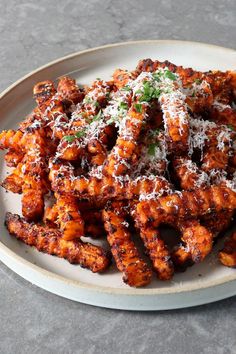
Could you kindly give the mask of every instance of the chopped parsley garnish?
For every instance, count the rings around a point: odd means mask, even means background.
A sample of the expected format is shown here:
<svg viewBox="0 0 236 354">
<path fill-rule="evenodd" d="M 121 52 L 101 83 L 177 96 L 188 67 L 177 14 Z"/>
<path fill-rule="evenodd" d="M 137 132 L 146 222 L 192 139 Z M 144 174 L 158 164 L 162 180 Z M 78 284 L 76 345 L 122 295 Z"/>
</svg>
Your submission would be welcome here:
<svg viewBox="0 0 236 354">
<path fill-rule="evenodd" d="M 160 94 L 161 94 L 161 90 L 158 88 L 153 87 L 152 83 L 149 81 L 145 81 L 143 84 L 143 88 L 142 90 L 138 90 L 137 93 L 141 93 L 143 94 L 139 97 L 139 101 L 142 102 L 150 102 L 152 99 L 159 98 Z"/>
<path fill-rule="evenodd" d="M 233 125 L 229 124 L 227 126 L 230 130 L 235 131 L 235 129 Z"/>
<path fill-rule="evenodd" d="M 119 107 L 119 109 L 123 109 L 127 110 L 128 108 L 128 104 L 124 102 L 120 102 Z"/>
<path fill-rule="evenodd" d="M 102 119 L 101 118 L 102 111 L 100 110 L 97 115 L 94 116 L 90 123 L 94 122 L 95 121 Z"/>
<path fill-rule="evenodd" d="M 84 136 L 86 132 L 84 131 L 86 130 L 81 130 L 82 131 L 78 131 L 76 134 L 75 132 L 75 136 L 76 138 L 80 138 Z"/>
<path fill-rule="evenodd" d="M 84 136 L 86 132 L 85 130 L 82 130 L 77 132 L 76 131 L 75 135 L 72 135 L 64 136 L 63 139 L 68 142 L 73 142 L 76 138 L 80 138 Z"/>
<path fill-rule="evenodd" d="M 135 109 L 138 113 L 142 113 L 142 104 L 138 103 L 136 104 L 134 104 Z"/>
<path fill-rule="evenodd" d="M 152 156 L 155 156 L 155 150 L 157 146 L 157 144 L 155 143 L 151 143 L 148 148 L 148 154 Z"/>
<path fill-rule="evenodd" d="M 195 82 L 197 84 L 201 84 L 202 82 L 202 80 L 200 79 L 196 79 Z"/>
<path fill-rule="evenodd" d="M 74 135 L 70 135 L 68 136 L 64 136 L 63 139 L 64 140 L 68 142 L 73 142 L 74 141 L 76 137 Z"/>
<path fill-rule="evenodd" d="M 176 80 L 176 75 L 172 72 L 169 70 L 165 70 L 164 74 L 165 78 L 167 78 L 173 81 Z"/>
<path fill-rule="evenodd" d="M 88 104 L 93 102 L 92 98 L 88 96 L 87 95 L 84 99 L 84 103 Z"/>
<path fill-rule="evenodd" d="M 123 91 L 131 91 L 131 88 L 127 85 L 126 85 L 120 89 Z"/>
</svg>

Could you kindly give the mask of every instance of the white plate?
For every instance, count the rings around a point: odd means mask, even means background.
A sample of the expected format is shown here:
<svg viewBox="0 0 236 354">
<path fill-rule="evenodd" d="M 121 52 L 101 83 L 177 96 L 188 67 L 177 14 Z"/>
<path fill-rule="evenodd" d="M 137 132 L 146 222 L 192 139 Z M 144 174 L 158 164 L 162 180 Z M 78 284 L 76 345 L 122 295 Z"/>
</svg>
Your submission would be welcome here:
<svg viewBox="0 0 236 354">
<path fill-rule="evenodd" d="M 5 193 L 2 188 L 0 192 L 1 203 L 0 218 L 1 222 L 0 231 L 1 236 L 0 249 L 0 259 L 11 269 L 29 281 L 51 292 L 76 301 L 99 306 L 119 309 L 136 310 L 154 310 L 179 308 L 197 305 L 211 302 L 232 296 L 236 294 L 236 271 L 222 266 L 217 261 L 216 252 L 212 253 L 203 263 L 190 268 L 184 273 L 175 275 L 173 281 L 161 282 L 155 279 L 149 287 L 141 289 L 133 289 L 123 284 L 120 274 L 113 268 L 107 273 L 102 275 L 94 274 L 77 266 L 71 265 L 64 260 L 40 253 L 9 236 L 3 224 L 5 211 L 20 212 L 20 197 L 9 193 Z M 105 46 L 73 54 L 53 62 L 31 73 L 14 84 L 2 93 L 0 101 L 0 130 L 12 128 L 33 109 L 32 88 L 36 82 L 46 79 L 55 79 L 61 75 L 70 74 L 83 84 L 87 84 L 97 77 L 108 79 L 116 67 L 134 69 L 139 59 L 148 58 L 163 60 L 167 59 L 176 64 L 202 70 L 215 69 L 225 70 L 230 69 L 236 69 L 236 54 L 234 50 L 199 43 L 175 41 L 139 41 Z M 6 172 L 3 161 L 3 153 L 1 153 L 1 180 Z"/>
</svg>

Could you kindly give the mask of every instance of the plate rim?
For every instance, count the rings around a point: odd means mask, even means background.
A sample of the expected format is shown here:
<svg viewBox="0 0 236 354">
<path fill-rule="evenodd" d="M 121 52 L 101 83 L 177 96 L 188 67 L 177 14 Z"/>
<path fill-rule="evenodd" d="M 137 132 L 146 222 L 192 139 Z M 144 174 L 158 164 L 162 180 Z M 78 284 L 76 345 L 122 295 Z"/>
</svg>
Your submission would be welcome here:
<svg viewBox="0 0 236 354">
<path fill-rule="evenodd" d="M 77 288 L 106 294 L 131 296 L 135 295 L 136 296 L 170 295 L 193 292 L 202 290 L 211 289 L 218 286 L 236 281 L 236 274 L 225 276 L 222 279 L 209 281 L 205 284 L 197 283 L 194 285 L 182 285 L 177 288 L 168 287 L 156 288 L 117 288 L 101 285 L 97 285 L 67 278 L 66 277 L 45 269 L 32 263 L 8 248 L 7 246 L 0 241 L 0 259 L 2 258 L 1 253 L 12 260 L 24 266 L 32 269 L 48 279 L 58 280 L 63 283 Z M 41 71 L 54 65 L 73 58 L 79 56 L 95 52 L 100 50 L 118 47 L 123 47 L 136 44 L 139 45 L 151 44 L 155 45 L 162 44 L 198 45 L 228 51 L 236 54 L 236 50 L 235 49 L 202 42 L 194 41 L 160 39 L 154 40 L 139 40 L 113 43 L 95 47 L 72 53 L 49 62 L 33 70 L 17 80 L 0 93 L 0 101 L 11 91 L 33 75 Z M 11 267 L 7 264 L 3 261 L 7 266 Z M 236 293 L 236 287 L 235 289 L 235 295 Z"/>
</svg>

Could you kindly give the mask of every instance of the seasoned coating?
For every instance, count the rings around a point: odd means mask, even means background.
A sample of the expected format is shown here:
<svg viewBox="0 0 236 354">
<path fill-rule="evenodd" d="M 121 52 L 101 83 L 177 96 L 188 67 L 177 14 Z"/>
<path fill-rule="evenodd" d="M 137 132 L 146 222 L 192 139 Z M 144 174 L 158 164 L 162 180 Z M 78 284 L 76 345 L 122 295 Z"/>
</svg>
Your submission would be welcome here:
<svg viewBox="0 0 236 354">
<path fill-rule="evenodd" d="M 123 281 L 129 285 L 136 287 L 140 287 L 149 284 L 151 280 L 152 273 L 145 261 L 141 259 L 137 248 L 134 243 L 131 239 L 131 235 L 128 228 L 128 224 L 125 218 L 126 214 L 125 209 L 123 208 L 121 203 L 117 202 L 109 206 L 103 210 L 104 225 L 106 230 L 108 234 L 107 239 L 110 245 L 112 254 L 115 260 L 118 270 L 123 273 Z"/>
<path fill-rule="evenodd" d="M 67 166 L 54 163 L 51 166 L 49 177 L 52 183 L 52 188 L 55 192 L 59 192 L 71 194 L 76 197 L 86 199 L 97 198 L 102 200 L 106 200 L 115 198 L 119 200 L 127 200 L 139 197 L 143 199 L 148 199 L 151 195 L 154 197 L 169 191 L 169 184 L 164 177 L 157 177 L 151 178 L 147 177 L 139 178 L 133 180 L 127 177 L 121 180 L 110 177 L 104 177 L 100 178 L 94 177 L 86 178 L 88 177 L 75 177 L 72 171 Z"/>
<path fill-rule="evenodd" d="M 198 217 L 213 211 L 218 212 L 224 210 L 233 211 L 236 207 L 236 193 L 227 187 L 214 185 L 203 190 L 185 191 L 161 197 L 158 200 L 144 201 L 139 202 L 136 207 L 136 211 L 138 218 L 139 225 L 146 225 L 150 223 L 153 225 L 159 225 L 163 217 L 172 216 L 172 215 L 179 219 L 185 218 Z"/>
<path fill-rule="evenodd" d="M 24 153 L 20 151 L 17 151 L 13 149 L 8 149 L 10 150 L 6 153 L 4 158 L 8 167 L 17 167 L 17 166 L 22 160 L 24 156 Z"/>
<path fill-rule="evenodd" d="M 67 195 L 55 194 L 56 200 L 56 206 L 58 214 L 56 222 L 59 226 L 60 229 L 63 233 L 63 239 L 68 240 L 72 240 L 79 237 L 84 236 L 85 231 L 84 230 L 84 222 L 81 216 L 78 205 L 77 199 L 71 195 Z"/>
<path fill-rule="evenodd" d="M 57 89 L 58 94 L 64 99 L 66 99 L 73 102 L 73 104 L 77 104 L 83 100 L 84 94 L 79 88 L 75 80 L 69 77 L 61 77 L 59 80 L 58 84 Z"/>
<path fill-rule="evenodd" d="M 221 263 L 226 266 L 235 268 L 236 266 L 236 233 L 234 232 L 225 242 L 223 250 L 220 251 L 218 256 Z"/>
<path fill-rule="evenodd" d="M 205 172 L 200 170 L 197 165 L 197 164 L 187 157 L 178 157 L 180 158 L 175 158 L 173 161 L 173 165 L 175 173 L 180 183 L 181 188 L 184 190 L 194 190 L 195 188 L 199 188 L 207 186 L 209 184 L 209 180 L 208 176 Z"/>
<path fill-rule="evenodd" d="M 221 124 L 230 125 L 235 131 L 236 129 L 236 114 L 235 110 L 230 107 L 232 106 L 222 103 L 218 102 L 214 102 L 209 114 L 211 119 L 212 120 L 219 124 Z"/>
<path fill-rule="evenodd" d="M 119 89 L 123 88 L 131 79 L 135 78 L 135 75 L 131 74 L 133 73 L 126 70 L 120 69 L 116 69 L 113 74 L 114 85 Z"/>
<path fill-rule="evenodd" d="M 9 149 L 21 150 L 23 146 L 22 142 L 22 138 L 23 134 L 21 131 L 17 130 L 18 131 L 12 130 L 3 130 L 0 134 L 0 150 Z"/>
<path fill-rule="evenodd" d="M 212 128 L 207 134 L 207 140 L 203 155 L 201 168 L 205 171 L 208 172 L 212 170 L 217 169 L 226 170 L 228 165 L 229 157 L 230 153 L 231 137 L 234 134 L 226 131 L 225 133 L 218 128 Z M 220 140 L 220 134 L 222 134 L 222 138 Z"/>
<path fill-rule="evenodd" d="M 108 267 L 110 260 L 105 251 L 100 247 L 88 243 L 84 243 L 78 240 L 74 241 L 67 241 L 62 238 L 62 233 L 58 230 L 49 228 L 35 224 L 28 223 L 22 218 L 15 214 L 7 213 L 6 216 L 5 223 L 9 233 L 28 245 L 33 246 L 38 250 L 62 258 L 64 258 L 73 264 L 79 264 L 81 267 L 90 269 L 93 272 L 103 272 Z"/>
<path fill-rule="evenodd" d="M 196 220 L 188 220 L 179 222 L 179 227 L 182 233 L 181 238 L 186 245 L 191 255 L 192 260 L 196 263 L 201 262 L 209 254 L 212 249 L 212 243 L 213 237 L 212 233 L 203 226 Z"/>
<path fill-rule="evenodd" d="M 160 105 L 163 112 L 163 117 L 166 133 L 168 137 L 169 141 L 169 146 L 170 150 L 176 153 L 184 151 L 187 151 L 188 147 L 189 133 L 189 116 L 187 104 L 185 102 L 185 96 L 181 92 L 177 90 L 174 94 L 173 92 L 162 95 L 160 99 Z"/>
<path fill-rule="evenodd" d="M 221 212 L 206 214 L 201 219 L 201 225 L 212 234 L 214 240 L 218 235 L 225 231 L 229 226 L 232 221 L 233 213 L 232 211 L 221 211 Z M 171 255 L 174 264 L 176 269 L 180 270 L 184 270 L 188 266 L 193 264 L 192 254 L 189 250 L 189 245 L 181 244 L 173 248 Z M 207 239 L 212 243 L 211 242 L 211 238 Z"/>
<path fill-rule="evenodd" d="M 219 212 L 215 213 L 214 212 L 209 214 L 204 215 L 201 219 L 201 224 L 206 227 L 206 228 L 212 232 L 214 238 L 215 238 L 221 233 L 227 230 L 227 229 L 233 221 L 233 217 L 234 211 L 224 210 Z"/>
<path fill-rule="evenodd" d="M 140 235 L 143 241 L 148 254 L 152 262 L 153 267 L 157 275 L 160 280 L 168 280 L 172 278 L 174 271 L 173 264 L 170 255 L 169 251 L 163 240 L 161 239 L 160 234 L 158 230 L 151 227 L 140 227 Z"/>
<path fill-rule="evenodd" d="M 202 72 L 194 70 L 191 68 L 183 68 L 182 66 L 178 66 L 168 61 L 161 62 L 157 60 L 153 62 L 150 58 L 139 61 L 139 62 L 133 75 L 137 76 L 142 72 L 154 72 L 161 68 L 168 68 L 172 72 L 178 74 L 181 78 L 184 87 L 188 87 L 201 81 L 205 78 L 209 84 L 214 97 L 228 98 L 234 94 L 235 86 L 236 78 L 235 80 L 236 74 L 232 71 L 228 71 L 224 72 L 216 71 Z"/>
<path fill-rule="evenodd" d="M 109 176 L 117 176 L 126 174 L 127 170 L 131 169 L 132 157 L 134 152 L 137 146 L 137 141 L 139 137 L 141 130 L 144 125 L 146 118 L 147 107 L 144 105 L 142 105 L 139 113 L 135 107 L 137 103 L 134 103 L 129 110 L 124 124 L 125 125 L 120 134 L 113 149 L 112 150 L 105 163 L 105 166 L 103 171 L 104 175 Z"/>
<path fill-rule="evenodd" d="M 38 106 L 41 107 L 45 105 L 56 93 L 56 90 L 53 82 L 49 80 L 48 80 L 37 83 L 38 84 L 34 85 L 33 92 L 34 97 Z"/>
</svg>

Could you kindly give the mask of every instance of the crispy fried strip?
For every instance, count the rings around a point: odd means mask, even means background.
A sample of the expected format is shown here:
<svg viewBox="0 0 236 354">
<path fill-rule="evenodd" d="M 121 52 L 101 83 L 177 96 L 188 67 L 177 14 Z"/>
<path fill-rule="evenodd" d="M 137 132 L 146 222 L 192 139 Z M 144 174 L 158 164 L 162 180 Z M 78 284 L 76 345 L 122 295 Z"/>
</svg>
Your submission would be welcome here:
<svg viewBox="0 0 236 354">
<path fill-rule="evenodd" d="M 22 192 L 22 186 L 24 182 L 22 178 L 22 174 L 21 170 L 23 165 L 22 163 L 19 163 L 17 167 L 14 169 L 12 173 L 5 178 L 1 184 L 1 186 L 7 190 L 12 192 L 14 193 L 21 194 Z"/>
<path fill-rule="evenodd" d="M 219 102 L 215 102 L 211 108 L 210 111 L 210 118 L 214 121 L 219 124 L 223 124 L 232 126 L 235 131 L 236 129 L 236 111 L 229 106 Z"/>
<path fill-rule="evenodd" d="M 63 234 L 62 238 L 69 241 L 82 236 L 84 236 L 85 231 L 84 230 L 84 222 L 82 218 L 79 210 L 78 203 L 76 198 L 70 195 L 62 195 L 57 193 L 55 194 L 56 200 L 56 204 L 55 209 L 56 207 L 58 213 L 56 223 L 60 226 L 60 230 L 61 230 Z"/>
<path fill-rule="evenodd" d="M 104 175 L 109 176 L 117 176 L 126 174 L 127 171 L 130 170 L 132 161 L 131 160 L 135 150 L 137 146 L 137 141 L 139 137 L 142 128 L 146 120 L 147 112 L 147 106 L 142 103 L 142 108 L 141 112 L 137 112 L 135 107 L 136 103 L 133 103 L 127 114 L 124 126 L 117 139 L 116 143 L 108 157 L 105 163 L 105 166 L 103 170 Z"/>
<path fill-rule="evenodd" d="M 148 254 L 152 262 L 154 270 L 156 271 L 157 275 L 160 280 L 168 280 L 172 278 L 174 271 L 173 265 L 168 248 L 167 247 L 162 239 L 158 230 L 154 228 L 150 227 L 144 227 L 146 226 L 140 228 L 140 235 L 143 241 Z"/>
<path fill-rule="evenodd" d="M 127 223 L 125 219 L 125 211 L 121 203 L 117 202 L 106 208 L 103 212 L 103 216 L 105 224 L 105 228 L 108 234 L 107 239 L 111 247 L 111 251 L 115 260 L 117 267 L 123 274 L 123 281 L 129 285 L 136 287 L 140 287 L 149 284 L 151 280 L 152 273 L 145 262 L 141 258 L 137 249 L 131 238 Z"/>
<path fill-rule="evenodd" d="M 233 211 L 236 207 L 236 193 L 227 187 L 211 185 L 212 186 L 203 190 L 185 191 L 161 197 L 158 200 L 144 201 L 139 202 L 136 207 L 136 211 L 138 218 L 139 225 L 146 225 L 150 223 L 154 226 L 159 224 L 164 217 L 173 216 L 177 218 L 189 218 L 198 217 L 211 212 L 214 211 L 218 212 L 224 210 Z"/>
<path fill-rule="evenodd" d="M 160 104 L 163 114 L 163 119 L 167 136 L 169 140 L 169 149 L 177 153 L 184 151 L 187 151 L 188 147 L 189 133 L 189 115 L 187 105 L 185 101 L 185 97 L 179 89 L 173 92 L 161 95 L 160 100 Z"/>
<path fill-rule="evenodd" d="M 9 233 L 28 245 L 36 247 L 41 252 L 43 252 L 63 258 L 67 259 L 70 263 L 77 264 L 94 272 L 102 272 L 108 267 L 110 260 L 105 251 L 100 247 L 88 243 L 84 243 L 78 240 L 74 241 L 67 241 L 62 238 L 62 233 L 58 230 L 34 224 L 27 223 L 24 219 L 15 214 L 7 213 L 5 221 Z"/>
<path fill-rule="evenodd" d="M 155 197 L 161 193 L 163 194 L 169 190 L 169 182 L 163 177 L 157 177 L 153 178 L 145 177 L 134 180 L 127 178 L 121 180 L 110 177 L 104 177 L 100 178 L 92 177 L 88 178 L 84 177 L 75 177 L 73 173 L 73 168 L 68 165 L 62 165 L 58 162 L 55 162 L 50 165 L 50 173 L 49 177 L 52 183 L 52 189 L 56 192 L 66 193 L 71 194 L 76 197 L 87 199 L 98 198 L 107 200 L 112 198 L 116 198 L 121 200 L 126 199 L 132 199 L 141 196 L 145 199 L 145 197 L 151 194 Z"/>
<path fill-rule="evenodd" d="M 135 74 L 134 76 L 133 73 L 126 70 L 118 69 L 116 69 L 113 74 L 112 76 L 114 81 L 114 84 L 118 89 L 122 89 L 130 80 L 135 78 Z"/>
<path fill-rule="evenodd" d="M 105 231 L 102 218 L 102 211 L 100 210 L 95 210 L 93 209 L 89 210 L 89 206 L 87 204 L 85 208 L 85 209 L 81 211 L 82 220 L 84 221 L 84 230 L 83 235 L 86 236 L 94 238 L 99 238 L 105 235 Z M 57 225 L 58 213 L 57 205 L 56 203 L 51 207 L 47 207 L 44 214 L 44 223 L 51 227 L 56 227 Z M 79 209 L 83 209 L 82 203 L 78 202 Z"/>
<path fill-rule="evenodd" d="M 33 94 L 37 104 L 40 108 L 40 110 L 44 110 L 46 109 L 45 105 L 47 106 L 48 101 L 56 94 L 56 90 L 54 85 L 52 81 L 48 80 L 40 82 L 38 82 L 33 88 Z"/>
<path fill-rule="evenodd" d="M 23 134 L 21 131 L 17 130 L 18 131 L 12 130 L 3 130 L 0 134 L 0 150 L 9 149 L 21 150 L 22 148 L 22 138 Z"/>
<path fill-rule="evenodd" d="M 224 265 L 228 267 L 232 267 L 235 268 L 236 266 L 236 232 L 234 232 L 225 242 L 223 250 L 220 251 L 218 255 L 220 262 Z"/>
<path fill-rule="evenodd" d="M 186 245 L 191 255 L 192 260 L 196 263 L 203 261 L 205 257 L 209 254 L 212 249 L 212 244 L 213 236 L 211 232 L 205 227 L 201 225 L 198 220 L 186 220 L 184 221 L 180 221 L 178 225 L 182 233 L 181 239 Z"/>
<path fill-rule="evenodd" d="M 64 99 L 67 99 L 75 104 L 77 104 L 83 100 L 84 94 L 79 88 L 75 80 L 69 77 L 61 77 L 59 80 L 57 90 L 58 94 Z"/>
<path fill-rule="evenodd" d="M 209 181 L 208 182 L 208 177 L 206 173 L 205 172 L 200 170 L 194 162 L 188 158 L 184 157 L 178 157 L 180 158 L 175 158 L 173 161 L 173 165 L 176 175 L 179 180 L 181 188 L 184 190 L 194 190 L 195 188 L 199 188 L 207 186 Z"/>
<path fill-rule="evenodd" d="M 150 59 L 144 59 L 139 62 L 136 69 L 132 74 L 136 77 L 142 72 L 153 72 L 161 68 L 167 68 L 171 71 L 179 75 L 183 83 L 183 87 L 188 87 L 192 85 L 200 80 L 206 79 L 209 84 L 214 97 L 228 98 L 232 94 L 235 89 L 236 85 L 236 75 L 234 71 L 225 71 L 227 72 L 216 71 L 202 72 L 194 70 L 191 68 L 183 68 L 182 66 L 178 66 L 168 61 L 161 62 L 157 60 L 153 61 Z"/>
<path fill-rule="evenodd" d="M 201 220 L 201 225 L 205 227 L 213 235 L 213 239 L 215 238 L 229 227 L 231 220 L 232 222 L 233 211 L 221 211 L 221 212 L 206 214 Z M 188 266 L 193 264 L 192 259 L 191 252 L 190 254 L 189 248 L 182 244 L 177 247 L 175 247 L 171 254 L 172 259 L 177 269 L 184 269 Z"/>
<path fill-rule="evenodd" d="M 205 146 L 202 160 L 202 164 L 201 169 L 207 172 L 208 172 L 214 169 L 226 170 L 228 165 L 230 149 L 230 147 L 228 139 L 226 139 L 222 138 L 222 142 L 224 146 L 220 149 L 218 145 L 218 140 L 217 138 L 221 132 L 219 128 L 218 127 L 215 129 L 213 129 L 207 133 L 208 139 L 206 146 Z"/>
<path fill-rule="evenodd" d="M 8 167 L 17 167 L 17 166 L 22 160 L 24 156 L 24 153 L 22 151 L 18 151 L 14 149 L 8 149 L 10 150 L 6 153 L 4 158 Z"/>
</svg>

